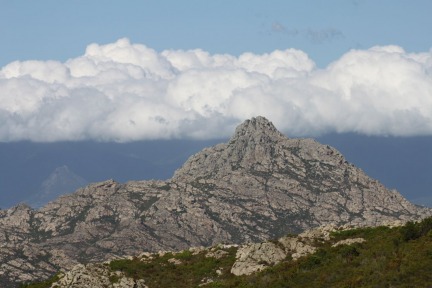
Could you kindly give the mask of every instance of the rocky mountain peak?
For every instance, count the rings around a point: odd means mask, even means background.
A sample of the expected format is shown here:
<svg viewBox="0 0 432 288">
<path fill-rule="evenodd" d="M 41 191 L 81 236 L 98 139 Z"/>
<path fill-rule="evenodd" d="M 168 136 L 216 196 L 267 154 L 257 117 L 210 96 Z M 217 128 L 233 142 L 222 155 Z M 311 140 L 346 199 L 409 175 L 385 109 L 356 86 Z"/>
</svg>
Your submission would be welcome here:
<svg viewBox="0 0 432 288">
<path fill-rule="evenodd" d="M 243 140 L 263 142 L 263 140 L 272 141 L 279 139 L 284 137 L 269 120 L 262 116 L 258 116 L 244 121 L 242 124 L 237 127 L 233 136 L 230 140 L 230 143 L 234 143 L 240 140 Z"/>
<path fill-rule="evenodd" d="M 220 144 L 210 148 L 207 148 L 189 158 L 187 162 L 174 175 L 175 179 L 191 180 L 201 178 L 225 177 L 227 175 L 232 175 L 234 171 L 254 170 L 265 171 L 271 170 L 271 166 L 274 159 L 278 155 L 275 155 L 275 144 L 288 139 L 283 134 L 276 129 L 272 122 L 261 116 L 258 116 L 245 121 L 237 127 L 234 134 L 228 143 Z"/>
<path fill-rule="evenodd" d="M 63 196 L 34 211 L 23 205 L 7 210 L 0 210 L 0 262 L 0 287 L 17 287 L 16 283 L 46 278 L 60 269 L 70 268 L 76 264 L 105 260 L 142 251 L 178 250 L 194 246 L 210 246 L 220 243 L 260 242 L 327 224 L 363 226 L 368 225 L 374 226 L 390 221 L 405 221 L 419 219 L 432 215 L 432 210 L 411 204 L 396 191 L 391 191 L 350 163 L 335 149 L 311 139 L 287 139 L 265 118 L 257 117 L 246 121 L 238 127 L 230 141 L 205 149 L 194 155 L 168 181 L 133 181 L 123 184 L 111 180 L 86 186 L 73 194 Z"/>
</svg>

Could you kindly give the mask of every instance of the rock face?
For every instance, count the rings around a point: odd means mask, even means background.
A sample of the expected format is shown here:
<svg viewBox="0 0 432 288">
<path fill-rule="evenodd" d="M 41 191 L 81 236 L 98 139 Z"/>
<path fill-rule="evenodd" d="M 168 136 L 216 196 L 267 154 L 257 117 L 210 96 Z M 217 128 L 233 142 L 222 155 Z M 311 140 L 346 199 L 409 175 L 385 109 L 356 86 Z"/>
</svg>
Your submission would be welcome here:
<svg viewBox="0 0 432 288">
<path fill-rule="evenodd" d="M 13 287 L 14 283 L 45 278 L 61 268 L 70 268 L 80 263 L 98 262 L 124 255 L 132 255 L 142 251 L 179 250 L 194 246 L 210 246 L 221 242 L 231 243 L 258 242 L 326 224 L 376 225 L 384 222 L 416 219 L 432 215 L 432 210 L 411 204 L 396 191 L 390 191 L 344 159 L 340 153 L 333 148 L 310 139 L 287 139 L 266 118 L 258 117 L 246 121 L 238 127 L 229 142 L 205 149 L 193 156 L 167 181 L 137 181 L 121 184 L 111 180 L 89 185 L 69 195 L 61 197 L 37 210 L 23 205 L 0 211 L 0 286 Z"/>
<path fill-rule="evenodd" d="M 52 284 L 52 286 L 57 287 L 80 288 L 84 287 L 101 288 L 111 287 L 116 288 L 128 288 L 132 287 L 137 288 L 148 288 L 145 284 L 144 280 L 136 280 L 126 277 L 123 273 L 111 271 L 107 265 L 97 263 L 84 265 L 80 264 L 76 265 L 69 271 L 63 275 L 60 275 L 60 280 Z"/>
<path fill-rule="evenodd" d="M 282 247 L 280 247 L 274 243 L 268 242 L 260 243 L 247 245 L 241 248 L 237 251 L 236 258 L 237 260 L 234 264 L 231 270 L 231 273 L 237 276 L 242 275 L 249 275 L 255 272 L 263 270 L 267 267 L 278 263 L 285 259 L 287 255 Z"/>
</svg>

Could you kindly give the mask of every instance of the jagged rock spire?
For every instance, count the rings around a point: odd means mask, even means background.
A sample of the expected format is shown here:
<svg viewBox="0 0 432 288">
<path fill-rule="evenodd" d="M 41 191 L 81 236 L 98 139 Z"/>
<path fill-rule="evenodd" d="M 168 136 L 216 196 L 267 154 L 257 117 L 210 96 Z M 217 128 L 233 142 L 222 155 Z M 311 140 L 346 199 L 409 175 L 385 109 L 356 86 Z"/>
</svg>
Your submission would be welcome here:
<svg viewBox="0 0 432 288">
<path fill-rule="evenodd" d="M 283 134 L 276 129 L 272 122 L 261 116 L 258 116 L 245 121 L 237 127 L 233 136 L 227 144 L 221 144 L 211 148 L 205 149 L 189 158 L 182 168 L 178 169 L 173 177 L 176 179 L 190 179 L 216 177 L 224 177 L 224 175 L 230 175 L 235 170 L 241 169 L 267 171 L 271 168 L 273 159 L 279 156 L 274 155 L 276 142 L 277 143 L 288 139 Z"/>
<path fill-rule="evenodd" d="M 263 138 L 264 135 L 268 140 L 273 139 L 278 139 L 286 137 L 277 130 L 273 123 L 264 117 L 258 116 L 250 119 L 246 120 L 240 125 L 237 127 L 233 136 L 230 140 L 230 144 L 240 139 L 248 138 L 251 139 L 259 140 Z"/>
</svg>

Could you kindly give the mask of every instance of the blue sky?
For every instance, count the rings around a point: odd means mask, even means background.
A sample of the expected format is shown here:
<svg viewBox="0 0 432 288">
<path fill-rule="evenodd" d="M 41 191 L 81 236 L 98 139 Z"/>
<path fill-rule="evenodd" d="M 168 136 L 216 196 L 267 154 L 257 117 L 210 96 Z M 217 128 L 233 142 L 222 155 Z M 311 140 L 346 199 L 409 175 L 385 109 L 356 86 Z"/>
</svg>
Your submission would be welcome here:
<svg viewBox="0 0 432 288">
<path fill-rule="evenodd" d="M 52 59 L 62 61 L 82 54 L 88 44 L 95 42 L 101 44 L 110 43 L 127 36 L 132 42 L 142 43 L 157 50 L 174 49 L 189 49 L 200 48 L 211 53 L 226 53 L 238 55 L 244 52 L 264 53 L 278 49 L 295 48 L 305 51 L 321 68 L 338 58 L 350 49 L 366 49 L 372 46 L 393 44 L 401 46 L 409 52 L 429 51 L 432 45 L 430 35 L 432 2 L 427 0 L 405 1 L 384 0 L 376 1 L 370 0 L 286 1 L 229 1 L 225 0 L 209 1 L 138 1 L 134 0 L 126 1 L 84 1 L 80 0 L 72 1 L 45 0 L 33 1 L 14 0 L 0 2 L 0 26 L 1 44 L 0 63 L 1 67 L 12 61 L 33 59 L 44 60 Z"/>
</svg>

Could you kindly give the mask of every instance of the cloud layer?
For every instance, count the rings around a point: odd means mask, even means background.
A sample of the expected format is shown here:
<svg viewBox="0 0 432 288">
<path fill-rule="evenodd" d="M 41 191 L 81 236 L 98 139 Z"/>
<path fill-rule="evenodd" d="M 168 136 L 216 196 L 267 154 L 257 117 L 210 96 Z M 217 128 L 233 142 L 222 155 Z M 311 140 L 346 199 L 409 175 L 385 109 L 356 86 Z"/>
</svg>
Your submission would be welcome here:
<svg viewBox="0 0 432 288">
<path fill-rule="evenodd" d="M 289 136 L 313 136 L 330 132 L 354 132 L 373 135 L 393 135 L 397 136 L 432 135 L 432 51 L 414 54 L 405 52 L 400 46 L 373 47 L 367 50 L 353 50 L 347 53 L 324 69 L 317 69 L 313 61 L 302 51 L 291 49 L 259 55 L 251 53 L 245 53 L 239 56 L 212 54 L 202 50 L 167 50 L 158 52 L 141 44 L 131 44 L 128 39 L 121 39 L 114 43 L 104 45 L 92 44 L 88 46 L 84 55 L 62 63 L 55 61 L 36 61 L 12 62 L 0 70 L 0 142 L 23 140 L 42 141 L 89 140 L 122 142 L 149 139 L 190 138 L 204 139 L 230 136 L 235 126 L 245 119 L 259 115 L 267 116 L 281 130 Z"/>
</svg>

